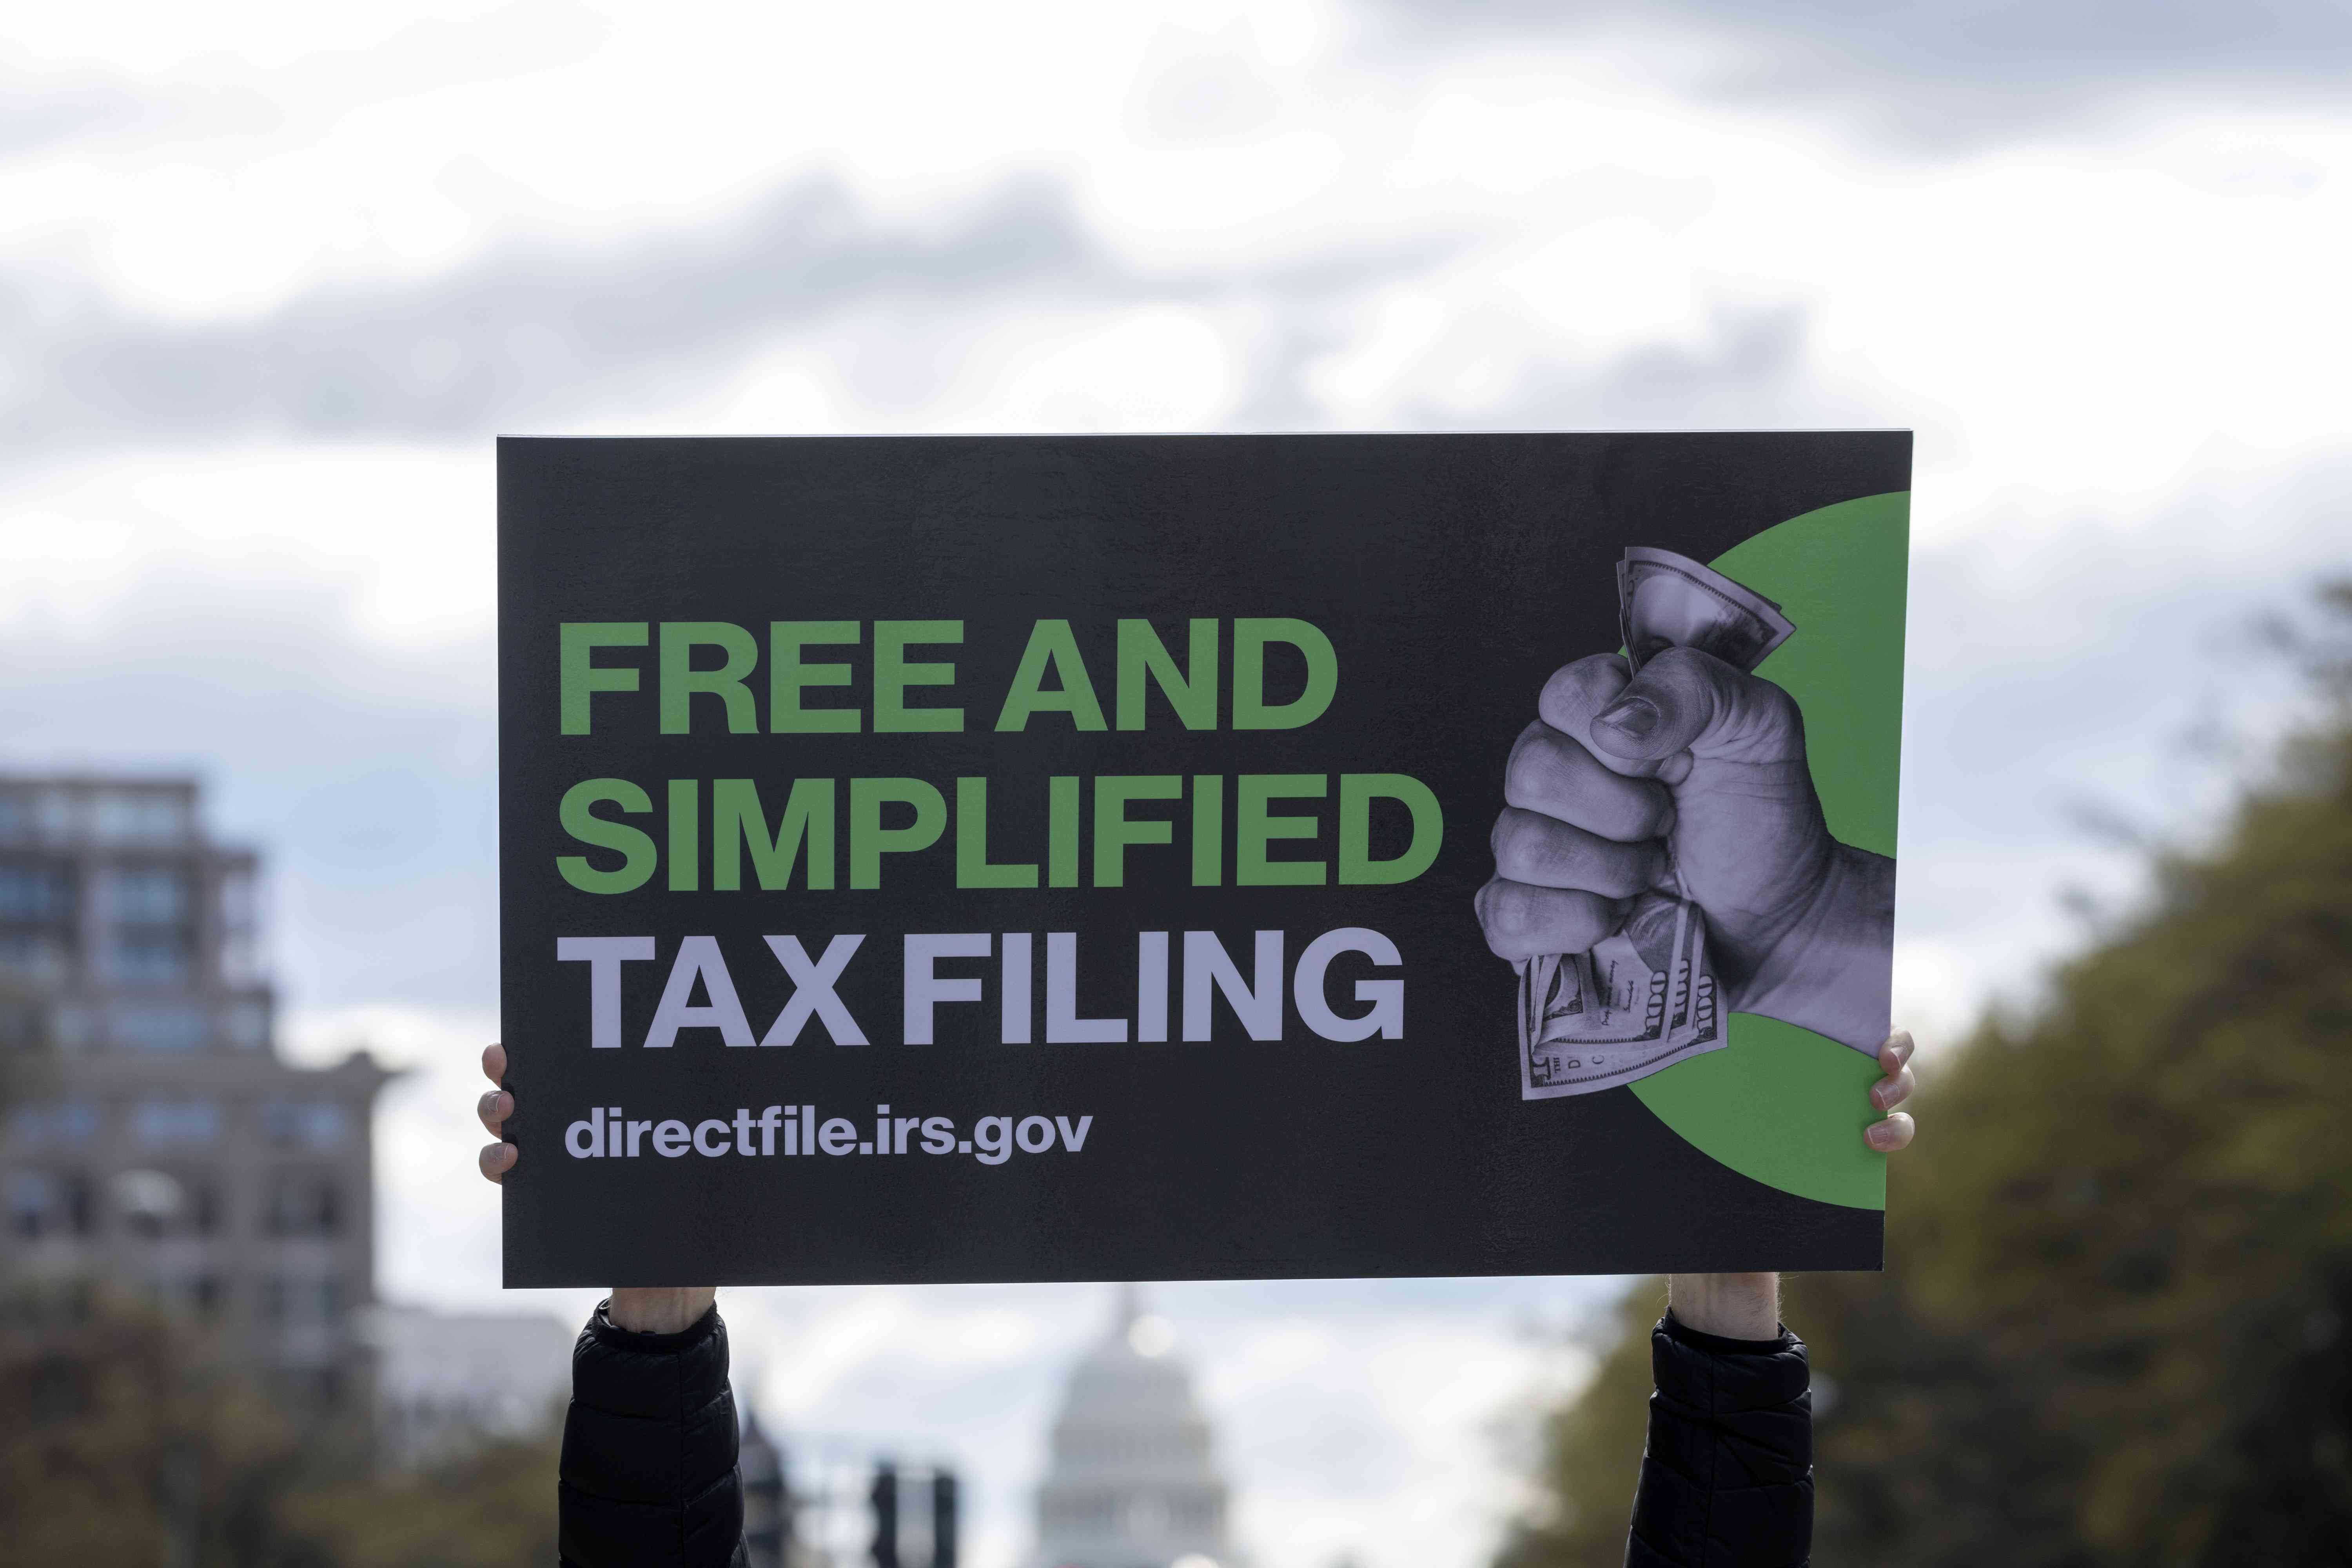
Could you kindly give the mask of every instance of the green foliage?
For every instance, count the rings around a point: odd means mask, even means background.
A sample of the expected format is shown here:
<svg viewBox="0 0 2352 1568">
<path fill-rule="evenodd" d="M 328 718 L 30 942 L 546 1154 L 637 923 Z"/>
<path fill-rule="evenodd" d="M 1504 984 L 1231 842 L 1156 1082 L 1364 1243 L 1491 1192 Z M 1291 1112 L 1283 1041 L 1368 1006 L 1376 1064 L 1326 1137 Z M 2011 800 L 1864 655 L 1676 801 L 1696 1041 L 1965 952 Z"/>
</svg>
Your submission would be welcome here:
<svg viewBox="0 0 2352 1568">
<path fill-rule="evenodd" d="M 105 1300 L 32 1312 L 20 1293 L 0 1342 L 0 1568 L 42 1568 L 63 1563 L 185 1563 L 191 1568 L 481 1568 L 556 1561 L 555 1438 L 489 1443 L 415 1475 L 380 1474 L 355 1419 L 334 1424 L 294 1415 L 265 1387 L 215 1357 L 184 1325 Z"/>
<path fill-rule="evenodd" d="M 1792 1279 L 1785 1316 L 1815 1349 L 1820 1563 L 1915 1568 L 2342 1563 L 2352 1557 L 2352 1143 L 2341 1131 L 2352 1080 L 2352 661 L 2325 639 L 2300 642 L 2328 716 L 2293 742 L 2209 848 L 2160 858 L 2149 907 L 2064 967 L 2031 1016 L 1986 1022 L 1920 1097 L 1921 1143 L 1895 1163 L 1887 1273 Z M 1646 1342 L 1629 1332 L 1581 1403 L 1552 1418 L 1540 1476 L 1550 1518 L 1524 1526 L 1502 1553 L 1503 1568 L 1612 1568 L 1622 1560 L 1622 1521 L 1647 1384 Z M 2352 625 L 2352 589 L 2330 595 Z"/>
<path fill-rule="evenodd" d="M 294 1493 L 280 1505 L 279 1519 L 286 1529 L 332 1568 L 501 1568 L 557 1561 L 556 1440 L 551 1434 L 535 1440 L 491 1442 L 414 1476 L 381 1479 L 359 1479 Z"/>
<path fill-rule="evenodd" d="M 152 1563 L 190 1560 L 183 1549 L 196 1544 L 195 1563 L 238 1563 L 253 1521 L 255 1481 L 282 1469 L 292 1453 L 292 1435 L 257 1389 L 224 1373 L 153 1315 L 64 1299 L 47 1303 L 16 1295 L 0 1352 L 0 1568 L 72 1563 Z"/>
</svg>

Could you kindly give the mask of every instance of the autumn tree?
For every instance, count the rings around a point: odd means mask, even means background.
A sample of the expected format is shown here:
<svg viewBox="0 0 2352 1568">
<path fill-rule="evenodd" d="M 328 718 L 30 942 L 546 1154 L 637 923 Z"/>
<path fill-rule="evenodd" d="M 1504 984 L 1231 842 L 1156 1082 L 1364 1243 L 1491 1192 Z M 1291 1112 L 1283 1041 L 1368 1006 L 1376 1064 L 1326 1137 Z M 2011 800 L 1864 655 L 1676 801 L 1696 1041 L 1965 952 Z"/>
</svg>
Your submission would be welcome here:
<svg viewBox="0 0 2352 1568">
<path fill-rule="evenodd" d="M 2352 1142 L 2342 1129 L 2352 1089 L 2352 586 L 2332 591 L 2330 627 L 2299 639 L 2321 714 L 2279 750 L 2209 844 L 2157 857 L 2146 903 L 2063 967 L 2029 1012 L 1990 1018 L 1947 1058 L 1920 1100 L 1921 1143 L 1898 1162 L 1885 1274 L 1797 1278 L 1788 1287 L 1787 1320 L 1814 1346 L 1819 1563 L 1941 1568 L 2352 1563 Z M 1593 1386 L 1548 1422 L 1538 1479 L 1542 1500 L 1505 1542 L 1501 1568 L 1613 1568 L 1622 1562 L 1657 1292 L 1637 1291 Z"/>
</svg>

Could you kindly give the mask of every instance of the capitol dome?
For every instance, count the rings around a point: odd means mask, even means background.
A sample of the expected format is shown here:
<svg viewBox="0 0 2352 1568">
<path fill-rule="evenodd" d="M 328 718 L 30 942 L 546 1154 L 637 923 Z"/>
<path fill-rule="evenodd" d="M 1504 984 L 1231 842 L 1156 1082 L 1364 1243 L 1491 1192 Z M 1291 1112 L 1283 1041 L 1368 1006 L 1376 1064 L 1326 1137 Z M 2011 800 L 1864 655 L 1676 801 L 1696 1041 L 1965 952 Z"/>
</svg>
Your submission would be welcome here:
<svg viewBox="0 0 2352 1568">
<path fill-rule="evenodd" d="M 1048 1476 L 1038 1496 L 1038 1568 L 1239 1568 L 1227 1542 L 1227 1490 L 1213 1466 L 1210 1427 L 1193 1399 L 1189 1371 L 1172 1352 L 1173 1335 L 1163 1320 L 1142 1313 L 1134 1287 L 1122 1287 L 1109 1333 L 1074 1369 L 1052 1436 Z"/>
</svg>

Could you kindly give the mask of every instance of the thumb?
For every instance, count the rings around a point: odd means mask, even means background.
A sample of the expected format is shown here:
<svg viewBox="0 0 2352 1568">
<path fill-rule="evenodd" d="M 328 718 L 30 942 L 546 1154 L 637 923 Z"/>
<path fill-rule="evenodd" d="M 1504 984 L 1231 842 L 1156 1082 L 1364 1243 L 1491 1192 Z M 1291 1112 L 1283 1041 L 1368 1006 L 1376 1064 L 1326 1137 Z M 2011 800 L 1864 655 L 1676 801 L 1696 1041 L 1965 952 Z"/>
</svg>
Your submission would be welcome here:
<svg viewBox="0 0 2352 1568">
<path fill-rule="evenodd" d="M 1611 704 L 1592 718 L 1590 731 L 1595 746 L 1622 759 L 1659 761 L 1687 750 L 1695 758 L 1763 763 L 1801 759 L 1804 754 L 1802 721 L 1793 700 L 1778 686 L 1696 648 L 1673 647 L 1653 657 Z"/>
</svg>

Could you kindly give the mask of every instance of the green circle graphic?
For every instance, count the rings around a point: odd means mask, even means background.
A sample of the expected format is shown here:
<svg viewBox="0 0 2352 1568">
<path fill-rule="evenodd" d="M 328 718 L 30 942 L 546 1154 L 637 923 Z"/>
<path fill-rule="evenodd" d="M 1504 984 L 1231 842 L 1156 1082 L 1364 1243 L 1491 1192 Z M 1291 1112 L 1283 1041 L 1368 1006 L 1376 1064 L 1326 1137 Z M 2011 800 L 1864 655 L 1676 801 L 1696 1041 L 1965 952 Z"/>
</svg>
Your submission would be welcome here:
<svg viewBox="0 0 2352 1568">
<path fill-rule="evenodd" d="M 1709 563 L 1782 607 L 1797 631 L 1758 668 L 1795 698 L 1804 716 L 1809 763 L 1830 828 L 1840 840 L 1891 858 L 1895 854 L 1909 495 L 1896 491 L 1839 503 L 1779 523 Z M 1631 1089 L 1668 1127 L 1721 1163 L 1775 1188 L 1836 1205 L 1884 1210 L 1886 1157 L 1864 1145 L 1861 1131 L 1874 1118 L 1866 1091 L 1878 1074 L 1874 1059 L 1807 1029 L 1758 1016 L 1732 1014 L 1727 1047 L 1685 1061 L 1633 1084 Z"/>
</svg>

